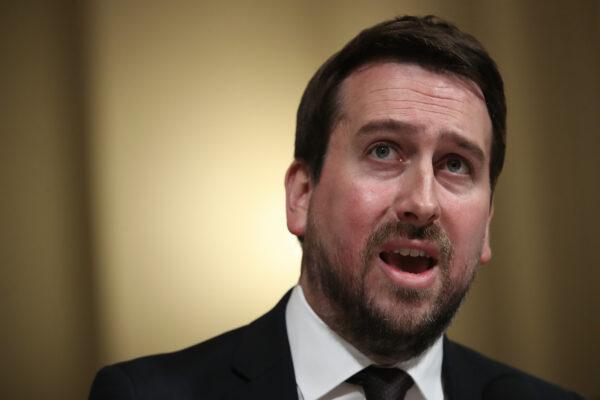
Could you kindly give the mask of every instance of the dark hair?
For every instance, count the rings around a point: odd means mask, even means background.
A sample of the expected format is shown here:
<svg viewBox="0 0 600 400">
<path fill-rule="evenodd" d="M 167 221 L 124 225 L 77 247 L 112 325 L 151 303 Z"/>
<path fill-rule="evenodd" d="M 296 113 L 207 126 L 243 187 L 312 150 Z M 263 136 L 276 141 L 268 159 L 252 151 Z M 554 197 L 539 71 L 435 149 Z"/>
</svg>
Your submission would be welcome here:
<svg viewBox="0 0 600 400">
<path fill-rule="evenodd" d="M 493 190 L 503 166 L 506 140 L 506 106 L 502 79 L 495 63 L 478 40 L 444 20 L 431 15 L 423 17 L 406 16 L 383 22 L 363 31 L 330 58 L 319 68 L 306 87 L 298 109 L 294 157 L 308 164 L 312 180 L 318 182 L 321 172 L 332 128 L 338 116 L 339 109 L 338 94 L 341 83 L 357 68 L 370 62 L 386 59 L 401 62 L 411 62 L 434 71 L 453 73 L 465 77 L 478 85 L 484 96 L 493 127 L 490 168 L 490 185 Z"/>
</svg>

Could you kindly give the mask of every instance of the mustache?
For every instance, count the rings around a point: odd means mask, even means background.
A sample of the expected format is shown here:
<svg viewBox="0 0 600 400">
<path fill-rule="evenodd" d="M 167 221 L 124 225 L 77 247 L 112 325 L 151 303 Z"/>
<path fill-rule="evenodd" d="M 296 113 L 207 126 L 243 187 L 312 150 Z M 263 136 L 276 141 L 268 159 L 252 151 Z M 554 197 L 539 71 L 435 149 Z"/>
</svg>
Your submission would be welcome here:
<svg viewBox="0 0 600 400">
<path fill-rule="evenodd" d="M 442 261 L 448 261 L 451 257 L 453 249 L 450 239 L 444 230 L 436 224 L 429 224 L 424 226 L 418 227 L 408 223 L 400 221 L 395 221 L 386 223 L 378 227 L 370 236 L 367 241 L 366 252 L 365 256 L 367 260 L 371 259 L 378 248 L 390 240 L 399 237 L 411 240 L 421 240 L 434 243 L 438 247 Z"/>
</svg>

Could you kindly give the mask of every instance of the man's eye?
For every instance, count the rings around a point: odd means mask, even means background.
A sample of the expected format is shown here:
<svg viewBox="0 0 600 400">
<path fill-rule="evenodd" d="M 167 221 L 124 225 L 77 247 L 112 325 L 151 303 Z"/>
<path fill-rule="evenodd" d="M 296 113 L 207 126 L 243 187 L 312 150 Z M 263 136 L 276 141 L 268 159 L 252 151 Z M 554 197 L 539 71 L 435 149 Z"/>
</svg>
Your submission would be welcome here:
<svg viewBox="0 0 600 400">
<path fill-rule="evenodd" d="M 455 174 L 461 174 L 465 175 L 469 173 L 470 173 L 470 169 L 466 162 L 463 160 L 459 158 L 455 157 L 451 158 L 448 158 L 445 162 L 445 166 L 448 170 L 449 171 Z"/>
<path fill-rule="evenodd" d="M 377 158 L 382 160 L 386 160 L 390 158 L 393 154 L 394 150 L 392 149 L 390 145 L 384 144 L 378 144 L 371 150 L 371 154 L 372 154 Z"/>
</svg>

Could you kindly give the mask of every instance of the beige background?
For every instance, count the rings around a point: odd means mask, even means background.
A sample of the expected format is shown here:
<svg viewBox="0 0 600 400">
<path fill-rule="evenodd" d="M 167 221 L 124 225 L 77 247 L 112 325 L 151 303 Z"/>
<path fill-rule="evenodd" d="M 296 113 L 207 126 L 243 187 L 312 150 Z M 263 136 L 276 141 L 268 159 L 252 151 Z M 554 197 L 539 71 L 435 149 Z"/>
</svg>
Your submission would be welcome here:
<svg viewBox="0 0 600 400">
<path fill-rule="evenodd" d="M 401 13 L 435 13 L 453 21 L 482 40 L 498 62 L 505 77 L 509 108 L 509 147 L 506 168 L 498 186 L 493 234 L 494 262 L 483 269 L 450 334 L 454 338 L 499 359 L 593 397 L 600 397 L 599 292 L 600 270 L 600 190 L 599 179 L 600 7 L 598 1 L 425 1 L 143 1 L 139 0 L 41 1 L 4 1 L 0 7 L 0 114 L 0 193 L 0 307 L 2 352 L 0 399 L 84 399 L 95 370 L 103 364 L 149 353 L 175 350 L 245 323 L 265 312 L 298 278 L 300 249 L 285 228 L 283 174 L 292 157 L 295 110 L 304 87 L 316 67 L 363 27 Z"/>
</svg>

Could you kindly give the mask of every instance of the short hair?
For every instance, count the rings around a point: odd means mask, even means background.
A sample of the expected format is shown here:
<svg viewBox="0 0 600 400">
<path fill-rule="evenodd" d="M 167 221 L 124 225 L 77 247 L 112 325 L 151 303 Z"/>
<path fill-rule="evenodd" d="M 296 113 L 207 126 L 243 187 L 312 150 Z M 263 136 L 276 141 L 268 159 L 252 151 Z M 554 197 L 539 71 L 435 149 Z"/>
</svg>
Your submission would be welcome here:
<svg viewBox="0 0 600 400">
<path fill-rule="evenodd" d="M 502 78 L 494 61 L 488 54 L 480 42 L 471 35 L 461 31 L 454 25 L 435 16 L 430 15 L 423 17 L 405 16 L 382 22 L 361 32 L 330 58 L 318 69 L 309 82 L 302 97 L 297 113 L 297 117 L 294 158 L 305 162 L 308 166 L 312 181 L 318 182 L 322 169 L 332 129 L 339 115 L 340 102 L 338 98 L 342 82 L 359 67 L 372 62 L 383 60 L 412 63 L 435 72 L 449 72 L 466 78 L 477 84 L 483 94 L 492 125 L 492 137 L 490 167 L 490 185 L 493 190 L 503 166 L 506 143 L 506 105 Z"/>
</svg>

